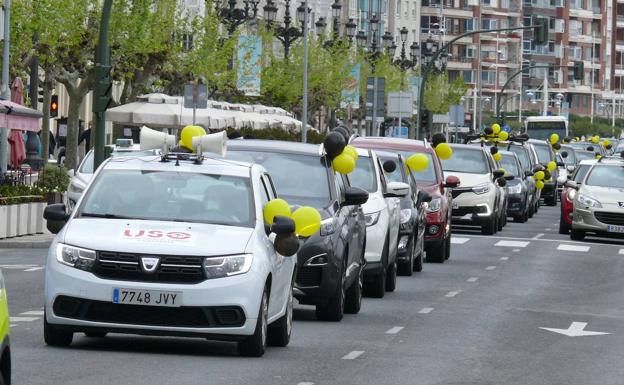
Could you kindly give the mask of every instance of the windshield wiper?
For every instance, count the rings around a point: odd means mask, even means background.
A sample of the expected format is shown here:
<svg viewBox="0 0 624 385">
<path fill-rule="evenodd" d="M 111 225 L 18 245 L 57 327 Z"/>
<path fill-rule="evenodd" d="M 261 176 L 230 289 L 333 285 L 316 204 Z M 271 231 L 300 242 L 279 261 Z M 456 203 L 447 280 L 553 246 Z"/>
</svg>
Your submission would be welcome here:
<svg viewBox="0 0 624 385">
<path fill-rule="evenodd" d="M 80 216 L 83 217 L 105 218 L 112 219 L 139 219 L 141 218 L 136 218 L 108 213 L 103 214 L 97 213 L 81 213 Z"/>
</svg>

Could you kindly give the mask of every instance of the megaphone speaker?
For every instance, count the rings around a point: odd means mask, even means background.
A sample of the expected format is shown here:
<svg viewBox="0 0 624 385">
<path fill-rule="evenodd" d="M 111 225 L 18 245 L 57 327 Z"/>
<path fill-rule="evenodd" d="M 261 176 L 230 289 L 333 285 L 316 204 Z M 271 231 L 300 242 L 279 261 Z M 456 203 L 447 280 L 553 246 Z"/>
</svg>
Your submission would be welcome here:
<svg viewBox="0 0 624 385">
<path fill-rule="evenodd" d="M 140 149 L 142 150 L 161 149 L 165 146 L 171 148 L 175 146 L 175 136 L 166 133 L 151 129 L 145 126 L 143 126 L 140 131 Z"/>
<path fill-rule="evenodd" d="M 201 136 L 193 137 L 192 142 L 193 148 L 199 150 L 195 151 L 199 154 L 201 152 L 210 152 L 221 156 L 225 156 L 227 147 L 227 134 L 225 130 L 220 132 Z"/>
</svg>

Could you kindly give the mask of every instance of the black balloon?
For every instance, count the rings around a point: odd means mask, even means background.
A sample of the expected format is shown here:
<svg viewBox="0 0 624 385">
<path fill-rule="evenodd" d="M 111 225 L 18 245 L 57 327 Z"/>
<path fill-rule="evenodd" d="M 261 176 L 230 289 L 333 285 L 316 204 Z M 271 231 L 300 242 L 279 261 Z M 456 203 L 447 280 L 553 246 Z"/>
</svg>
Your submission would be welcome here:
<svg viewBox="0 0 624 385">
<path fill-rule="evenodd" d="M 535 173 L 539 171 L 543 171 L 545 170 L 544 166 L 543 166 L 539 164 L 537 165 L 533 168 L 533 173 Z"/>
<path fill-rule="evenodd" d="M 493 129 L 490 127 L 486 127 L 484 131 L 486 135 L 493 135 Z"/>
<path fill-rule="evenodd" d="M 296 254 L 299 248 L 299 239 L 293 234 L 278 234 L 275 239 L 274 243 L 274 247 L 276 251 L 280 254 L 284 256 L 292 256 Z"/>
<path fill-rule="evenodd" d="M 561 145 L 558 143 L 553 144 L 552 146 L 555 150 L 559 150 L 561 149 Z"/>
<path fill-rule="evenodd" d="M 343 135 L 340 133 L 335 131 L 331 131 L 333 132 L 328 133 L 324 140 L 324 145 L 325 151 L 330 159 L 334 158 L 342 153 L 346 145 L 346 142 Z"/>
<path fill-rule="evenodd" d="M 589 146 L 585 149 L 588 151 L 594 151 L 594 147 L 593 146 Z"/>
<path fill-rule="evenodd" d="M 386 160 L 383 164 L 383 169 L 388 173 L 393 173 L 396 169 L 396 162 L 395 162 L 392 160 Z"/>
<path fill-rule="evenodd" d="M 431 142 L 434 148 L 439 144 L 441 143 L 445 143 L 446 142 L 446 138 L 444 134 L 440 133 L 435 133 L 431 138 Z"/>
<path fill-rule="evenodd" d="M 610 150 L 612 148 L 612 144 L 609 144 L 604 147 L 608 150 Z"/>
<path fill-rule="evenodd" d="M 572 138 L 568 136 L 566 136 L 563 140 L 564 143 L 570 143 L 572 140 Z"/>
<path fill-rule="evenodd" d="M 343 135 L 346 144 L 350 143 L 349 142 L 350 136 L 348 129 L 342 126 L 338 126 L 331 131 L 333 132 L 337 132 Z"/>
<path fill-rule="evenodd" d="M 542 171 L 544 172 L 544 180 L 548 180 L 551 179 L 552 176 L 550 171 L 546 169 L 546 170 Z"/>
<path fill-rule="evenodd" d="M 498 148 L 494 146 L 492 146 L 491 148 L 490 146 L 490 151 L 492 155 L 494 155 L 499 152 Z"/>
<path fill-rule="evenodd" d="M 504 187 L 507 185 L 507 182 L 505 178 L 503 177 L 501 177 L 497 179 L 497 182 L 499 186 Z"/>
<path fill-rule="evenodd" d="M 561 151 L 561 157 L 563 158 L 567 158 L 569 154 L 568 153 L 567 151 L 563 151 L 562 153 Z"/>
</svg>

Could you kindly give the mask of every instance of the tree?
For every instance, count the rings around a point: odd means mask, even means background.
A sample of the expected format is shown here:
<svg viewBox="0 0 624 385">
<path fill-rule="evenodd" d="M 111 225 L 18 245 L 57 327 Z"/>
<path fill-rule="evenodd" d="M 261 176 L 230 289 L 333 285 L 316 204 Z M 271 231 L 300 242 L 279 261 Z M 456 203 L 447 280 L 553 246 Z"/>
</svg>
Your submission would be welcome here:
<svg viewBox="0 0 624 385">
<path fill-rule="evenodd" d="M 460 103 L 461 97 L 465 95 L 467 88 L 462 78 L 456 78 L 453 82 L 449 82 L 447 73 L 442 73 L 442 74 L 429 78 L 425 87 L 424 102 L 426 109 L 427 109 L 435 114 L 444 114 L 450 111 L 450 105 L 455 105 Z"/>
</svg>

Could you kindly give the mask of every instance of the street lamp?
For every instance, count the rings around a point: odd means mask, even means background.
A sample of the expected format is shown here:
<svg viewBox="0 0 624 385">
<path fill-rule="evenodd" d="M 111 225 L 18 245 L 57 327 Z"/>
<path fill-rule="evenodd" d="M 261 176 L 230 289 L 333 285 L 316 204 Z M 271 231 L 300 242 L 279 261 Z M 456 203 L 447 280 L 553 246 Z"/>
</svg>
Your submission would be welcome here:
<svg viewBox="0 0 624 385">
<path fill-rule="evenodd" d="M 290 10 L 290 0 L 285 1 L 284 25 L 274 26 L 276 22 L 277 12 L 277 8 L 272 0 L 268 0 L 266 5 L 263 8 L 265 20 L 267 21 L 269 29 L 273 29 L 274 35 L 282 44 L 284 48 L 284 58 L 287 60 L 289 56 L 289 51 L 291 46 L 296 40 L 302 36 L 301 30 L 291 25 L 292 21 Z M 297 10 L 297 17 L 299 17 L 299 7 Z"/>
<path fill-rule="evenodd" d="M 349 41 L 350 45 L 356 33 L 357 24 L 353 18 L 350 18 L 346 25 L 346 31 Z"/>
<path fill-rule="evenodd" d="M 325 30 L 327 23 L 326 25 L 325 19 L 324 17 L 320 17 L 315 24 L 317 37 L 321 38 Z"/>
<path fill-rule="evenodd" d="M 390 55 L 390 54 L 393 44 L 395 49 L 396 49 L 396 45 L 392 43 L 394 43 L 394 39 L 392 35 L 389 31 L 386 31 L 382 37 L 382 41 L 387 54 Z"/>
<path fill-rule="evenodd" d="M 340 0 L 335 0 L 333 4 L 331 6 L 332 10 L 333 24 L 333 34 L 334 40 L 337 40 L 339 33 L 339 20 L 341 16 L 342 5 L 340 4 Z"/>
<path fill-rule="evenodd" d="M 256 18 L 258 9 L 259 0 L 244 0 L 244 8 L 236 8 L 237 0 L 228 0 L 227 3 L 219 1 L 215 2 L 216 11 L 223 24 L 225 24 L 228 32 L 228 36 L 232 36 L 233 34 L 239 26 L 248 21 Z"/>
</svg>

